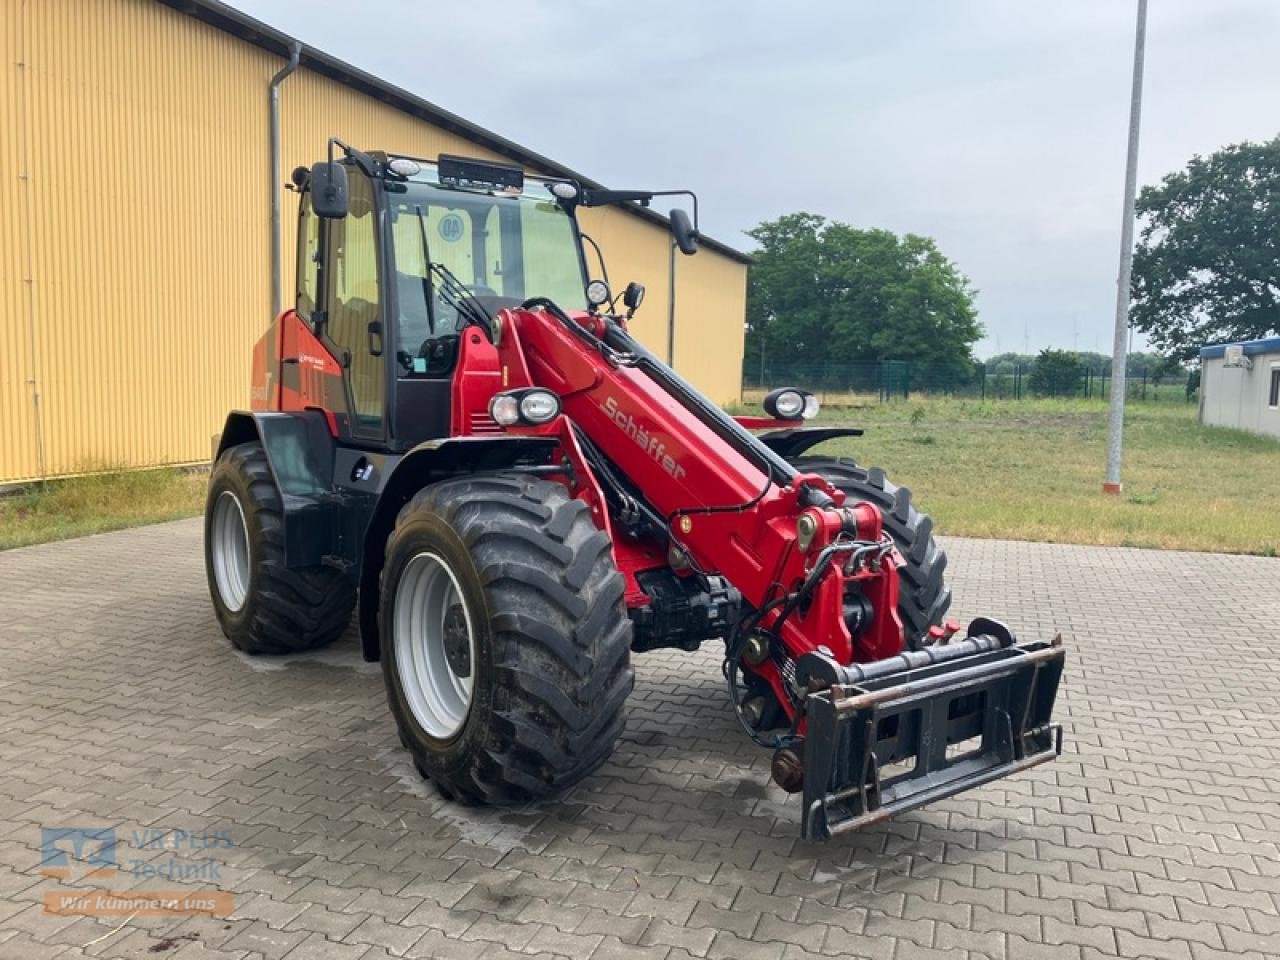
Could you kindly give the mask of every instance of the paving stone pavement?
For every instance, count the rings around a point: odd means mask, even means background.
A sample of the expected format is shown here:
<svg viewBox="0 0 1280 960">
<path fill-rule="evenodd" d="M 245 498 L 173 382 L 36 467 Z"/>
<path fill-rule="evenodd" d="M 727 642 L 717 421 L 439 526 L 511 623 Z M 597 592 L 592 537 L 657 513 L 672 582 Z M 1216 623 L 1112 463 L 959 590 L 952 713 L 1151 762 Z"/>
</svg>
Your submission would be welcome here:
<svg viewBox="0 0 1280 960">
<path fill-rule="evenodd" d="M 520 810 L 467 810 L 443 801 L 414 771 L 395 737 L 378 666 L 362 663 L 354 633 L 323 653 L 255 661 L 234 653 L 217 630 L 206 593 L 197 520 L 0 553 L 0 958 L 131 957 L 383 960 L 388 957 L 803 960 L 830 955 L 895 960 L 955 958 L 1096 960 L 1105 957 L 1199 960 L 1280 957 L 1280 560 L 995 541 L 947 540 L 959 620 L 982 612 L 1006 618 L 1026 637 L 1067 634 L 1071 650 L 1060 716 L 1069 731 L 1061 760 L 827 845 L 797 840 L 798 804 L 767 784 L 768 755 L 745 741 L 726 703 L 715 653 L 640 655 L 626 736 L 608 765 L 562 801 Z M 133 917 L 76 917 L 44 914 L 46 891 L 230 891 L 235 911 L 227 918 Z M 115 827 L 119 873 L 111 878 L 41 876 L 41 827 Z M 205 875 L 162 879 L 170 861 L 195 868 Z M 165 847 L 147 846 L 148 830 L 163 831 Z M 172 850 L 174 830 L 197 835 Z"/>
</svg>

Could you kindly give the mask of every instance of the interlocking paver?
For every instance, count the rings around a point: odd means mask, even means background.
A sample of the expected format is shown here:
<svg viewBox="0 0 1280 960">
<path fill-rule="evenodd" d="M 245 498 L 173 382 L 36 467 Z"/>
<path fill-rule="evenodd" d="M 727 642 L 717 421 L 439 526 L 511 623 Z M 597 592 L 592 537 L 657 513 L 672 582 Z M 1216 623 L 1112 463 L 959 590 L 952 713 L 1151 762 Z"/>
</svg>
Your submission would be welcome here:
<svg viewBox="0 0 1280 960">
<path fill-rule="evenodd" d="M 203 579 L 199 521 L 186 521 L 0 554 L 0 726 L 0 958 L 166 956 L 195 960 L 431 957 L 674 960 L 714 957 L 1036 960 L 1148 957 L 1175 960 L 1252 960 L 1280 955 L 1280 661 L 1271 653 L 1280 610 L 1280 560 L 991 541 L 947 540 L 957 616 L 1001 615 L 1025 637 L 1067 634 L 1071 657 L 1060 712 L 1069 735 L 1060 761 L 827 845 L 799 842 L 797 804 L 767 784 L 768 755 L 745 742 L 724 701 L 713 644 L 700 654 L 656 653 L 637 657 L 637 686 L 623 742 L 600 772 L 558 802 L 509 812 L 455 807 L 419 780 L 396 740 L 377 665 L 363 664 L 354 632 L 324 652 L 256 661 L 233 653 L 214 625 Z M 210 852 L 219 872 L 202 885 L 234 895 L 232 918 L 136 918 L 106 941 L 84 946 L 120 921 L 45 916 L 40 901 L 49 889 L 157 890 L 156 881 L 131 874 L 129 865 L 192 859 L 191 851 L 132 849 L 131 830 L 228 830 L 234 846 Z M 53 881 L 39 876 L 40 826 L 100 826 L 120 829 L 126 864 L 115 879 Z"/>
</svg>

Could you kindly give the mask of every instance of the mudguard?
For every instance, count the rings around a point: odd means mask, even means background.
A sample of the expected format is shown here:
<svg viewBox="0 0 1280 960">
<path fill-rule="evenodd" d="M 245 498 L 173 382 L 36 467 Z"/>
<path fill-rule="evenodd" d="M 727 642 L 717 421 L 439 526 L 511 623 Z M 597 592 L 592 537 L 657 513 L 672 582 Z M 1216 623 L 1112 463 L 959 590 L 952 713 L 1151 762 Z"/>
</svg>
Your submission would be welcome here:
<svg viewBox="0 0 1280 960">
<path fill-rule="evenodd" d="M 816 427 L 803 427 L 773 431 L 759 435 L 759 440 L 785 458 L 790 458 L 799 456 L 815 446 L 828 440 L 845 437 L 855 437 L 864 435 L 863 429 L 850 427 L 838 428 Z"/>
<path fill-rule="evenodd" d="M 332 486 L 336 445 L 322 411 L 309 410 L 297 412 L 235 411 L 229 415 L 214 449 L 214 461 L 228 448 L 243 443 L 258 442 L 264 451 L 284 506 L 284 534 L 285 562 L 289 567 L 298 568 L 325 565 L 345 569 L 355 561 L 342 530 L 342 512 Z"/>
</svg>

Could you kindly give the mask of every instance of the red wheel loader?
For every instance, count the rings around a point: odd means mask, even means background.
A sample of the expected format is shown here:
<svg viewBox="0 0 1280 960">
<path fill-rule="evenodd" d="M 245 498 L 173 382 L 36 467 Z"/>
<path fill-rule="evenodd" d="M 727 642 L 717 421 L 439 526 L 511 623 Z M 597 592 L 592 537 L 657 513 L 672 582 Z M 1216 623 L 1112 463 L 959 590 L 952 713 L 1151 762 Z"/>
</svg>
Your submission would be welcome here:
<svg viewBox="0 0 1280 960">
<path fill-rule="evenodd" d="M 1061 729 L 1051 717 L 1065 657 L 1060 643 L 1020 642 L 998 620 L 976 619 L 964 630 L 944 619 L 951 599 L 930 520 L 879 470 L 809 453 L 820 442 L 861 431 L 807 426 L 818 403 L 801 389 L 775 389 L 759 418 L 731 418 L 627 332 L 644 290 L 634 282 L 619 296 L 589 276 L 578 207 L 651 202 L 660 192 L 599 190 L 569 180 L 528 178 L 518 166 L 450 156 L 431 161 L 356 150 L 333 139 L 327 160 L 293 174 L 300 200 L 296 305 L 282 313 L 254 349 L 252 410 L 231 413 L 217 442 L 204 526 L 208 577 L 217 618 L 233 645 L 249 653 L 285 653 L 323 645 L 344 632 L 356 608 L 364 657 L 383 664 L 388 699 L 404 748 L 444 795 L 463 803 L 517 804 L 562 792 L 596 769 L 614 750 L 633 683 L 632 652 L 722 644 L 726 703 L 749 738 L 773 752 L 772 775 L 784 789 L 803 794 L 801 832 L 807 838 L 828 838 L 1052 759 L 1061 751 Z M 698 247 L 695 216 L 672 210 L 673 241 L 686 254 Z"/>
</svg>

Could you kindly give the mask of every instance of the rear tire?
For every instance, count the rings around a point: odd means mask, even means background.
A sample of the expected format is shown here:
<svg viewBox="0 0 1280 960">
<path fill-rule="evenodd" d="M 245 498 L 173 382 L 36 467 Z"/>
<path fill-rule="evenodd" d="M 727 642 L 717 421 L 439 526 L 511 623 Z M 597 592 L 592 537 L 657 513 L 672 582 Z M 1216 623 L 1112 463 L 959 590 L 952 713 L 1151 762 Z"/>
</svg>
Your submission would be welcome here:
<svg viewBox="0 0 1280 960">
<path fill-rule="evenodd" d="M 794 457 L 789 461 L 801 472 L 820 474 L 851 499 L 872 502 L 882 510 L 885 531 L 891 536 L 906 565 L 899 568 L 900 580 L 899 612 L 904 624 L 908 649 L 917 649 L 927 644 L 929 626 L 941 625 L 953 598 L 943 579 L 947 558 L 932 536 L 932 519 L 913 506 L 910 490 L 891 483 L 880 468 L 864 468 L 850 458 L 814 457 Z"/>
<path fill-rule="evenodd" d="M 466 803 L 516 804 L 557 794 L 585 778 L 610 756 L 624 724 L 624 704 L 635 682 L 630 660 L 631 626 L 624 603 L 624 580 L 614 565 L 610 541 L 592 522 L 588 507 L 559 484 L 515 473 L 482 475 L 446 481 L 424 488 L 401 510 L 386 549 L 379 608 L 381 655 L 390 709 L 418 770 L 436 783 L 444 797 Z"/>
<path fill-rule="evenodd" d="M 349 624 L 356 597 L 355 578 L 328 567 L 288 568 L 284 556 L 283 504 L 263 449 L 255 442 L 228 447 L 219 458 L 211 474 L 205 516 L 205 558 L 208 583 L 218 621 L 225 635 L 238 649 L 251 654 L 287 654 L 319 648 L 340 637 Z"/>
</svg>

